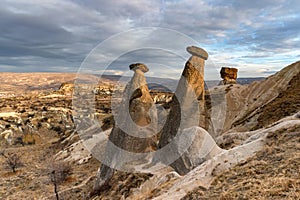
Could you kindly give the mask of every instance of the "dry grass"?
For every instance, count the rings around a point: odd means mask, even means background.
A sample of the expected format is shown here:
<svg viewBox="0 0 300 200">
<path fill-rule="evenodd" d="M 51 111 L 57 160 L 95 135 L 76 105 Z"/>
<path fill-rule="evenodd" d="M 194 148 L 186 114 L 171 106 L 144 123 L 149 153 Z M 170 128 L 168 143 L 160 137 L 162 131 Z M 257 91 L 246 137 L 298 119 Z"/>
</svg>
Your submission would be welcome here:
<svg viewBox="0 0 300 200">
<path fill-rule="evenodd" d="M 39 141 L 31 145 L 24 145 L 18 144 L 10 146 L 4 140 L 0 140 L 0 151 L 4 150 L 8 154 L 12 154 L 17 153 L 25 166 L 16 169 L 16 173 L 13 173 L 4 167 L 5 161 L 4 157 L 0 155 L 0 199 L 8 199 L 12 200 L 17 199 L 47 199 L 51 199 L 53 194 L 53 187 L 49 180 L 47 172 L 47 168 L 49 165 L 49 159 L 64 147 L 59 142 L 61 137 L 64 137 L 64 133 L 59 134 L 54 130 L 50 129 L 46 126 L 46 122 L 52 126 L 60 126 L 64 128 L 60 123 L 61 119 L 60 112 L 53 111 L 45 108 L 57 107 L 70 108 L 71 104 L 71 99 L 41 99 L 31 96 L 25 96 L 8 99 L 0 99 L 0 106 L 1 110 L 8 108 L 20 113 L 20 116 L 23 122 L 30 120 L 33 125 L 38 127 L 37 132 Z M 99 163 L 97 160 L 92 159 L 90 162 L 82 165 L 74 165 L 73 173 L 72 177 L 67 179 L 59 185 L 59 191 L 64 190 L 79 185 L 88 177 L 92 174 L 96 173 Z M 0 124 L 16 126 L 17 121 L 13 118 L 3 118 L 0 119 Z M 85 188 L 81 187 L 75 194 L 81 195 Z M 21 133 L 16 132 L 16 137 L 22 137 Z M 39 124 L 42 126 L 37 126 Z M 26 138 L 24 138 L 26 143 Z"/>
<path fill-rule="evenodd" d="M 294 114 L 299 111 L 300 103 L 300 73 L 298 73 L 290 82 L 288 88 L 279 94 L 277 98 L 276 98 L 266 105 L 262 107 L 261 112 L 260 110 L 261 113 L 258 118 L 258 122 L 259 122 L 253 129 L 253 130 L 261 128 L 273 123 L 279 120 L 284 117 Z"/>
<path fill-rule="evenodd" d="M 5 162 L 5 158 L 0 155 L 0 199 L 8 199 L 12 200 L 41 199 L 55 199 L 52 182 L 49 179 L 49 164 L 54 154 L 63 149 L 70 143 L 62 144 L 61 139 L 67 137 L 64 126 L 61 122 L 61 116 L 62 112 L 49 109 L 54 107 L 71 108 L 71 99 L 67 98 L 57 99 L 54 98 L 44 99 L 27 95 L 28 96 L 6 99 L 0 99 L 0 112 L 8 108 L 21 113 L 20 115 L 24 122 L 29 119 L 28 113 L 31 113 L 30 122 L 35 125 L 41 124 L 37 130 L 39 142 L 35 142 L 35 144 L 29 145 L 25 144 L 24 147 L 20 144 L 9 146 L 4 140 L 0 140 L 0 153 L 4 148 L 6 153 L 19 153 L 24 164 L 23 168 L 18 168 L 14 174 L 10 170 L 1 166 Z M 58 189 L 60 199 L 88 199 L 88 195 L 92 190 L 95 179 L 94 177 L 100 164 L 96 159 L 92 158 L 88 162 L 83 164 L 71 163 L 73 172 L 71 176 L 66 178 L 63 182 L 59 184 Z M 132 191 L 132 189 L 138 187 L 152 175 L 146 174 L 133 174 L 117 172 L 110 183 L 110 187 L 99 196 L 93 199 L 119 199 L 123 196 L 128 196 Z M 0 118 L 0 124 L 7 124 L 16 125 L 15 119 L 7 118 Z M 110 105 L 106 102 L 98 103 L 96 107 L 99 112 Z M 54 127 L 60 127 L 61 131 L 58 132 Z M 50 124 L 52 128 L 46 127 L 46 123 Z M 42 116 L 42 112 L 47 113 Z M 78 140 L 72 140 L 73 143 Z M 17 136 L 21 136 L 19 133 Z"/>
<path fill-rule="evenodd" d="M 232 169 L 225 172 L 214 180 L 211 187 L 208 191 L 204 191 L 199 188 L 191 192 L 183 198 L 184 200 L 207 199 L 221 199 L 225 200 L 234 199 L 300 199 L 300 127 L 294 127 L 289 129 L 283 129 L 269 134 L 267 141 L 267 145 L 264 150 L 257 153 L 255 157 L 251 158 L 245 162 L 240 164 Z"/>
</svg>

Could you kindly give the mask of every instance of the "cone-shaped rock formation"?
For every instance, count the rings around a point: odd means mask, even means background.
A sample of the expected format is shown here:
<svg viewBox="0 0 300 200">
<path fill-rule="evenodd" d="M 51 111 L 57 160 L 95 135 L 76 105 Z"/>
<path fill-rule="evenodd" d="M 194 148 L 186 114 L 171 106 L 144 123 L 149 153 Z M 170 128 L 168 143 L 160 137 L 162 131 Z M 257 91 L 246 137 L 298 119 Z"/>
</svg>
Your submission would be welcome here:
<svg viewBox="0 0 300 200">
<path fill-rule="evenodd" d="M 204 118 L 200 116 L 204 111 L 204 63 L 208 56 L 207 52 L 200 48 L 192 46 L 194 47 L 188 47 L 187 51 L 192 54 L 192 55 L 186 63 L 185 67 L 178 85 L 176 89 L 170 109 L 170 112 L 165 124 L 161 132 L 161 135 L 159 143 L 159 148 L 163 148 L 179 136 L 184 129 L 199 125 Z M 191 170 L 191 168 L 195 167 L 191 162 L 187 153 L 183 153 L 183 155 L 170 165 L 180 174 L 184 174 Z M 179 155 L 182 152 L 179 152 L 180 146 L 185 145 L 181 144 L 180 139 L 175 143 L 177 144 L 172 144 L 172 149 L 170 153 Z M 168 158 L 163 156 L 157 155 L 161 161 L 166 163 L 169 162 Z"/>
<path fill-rule="evenodd" d="M 109 180 L 113 175 L 114 169 L 121 169 L 127 171 L 133 170 L 136 165 L 144 163 L 147 163 L 147 158 L 142 153 L 150 152 L 156 149 L 156 141 L 157 121 L 156 110 L 152 98 L 151 98 L 144 73 L 148 71 L 147 66 L 141 63 L 131 64 L 129 68 L 135 72 L 130 82 L 128 83 L 122 96 L 122 100 L 114 110 L 115 124 L 109 137 L 104 157 L 104 162 L 98 171 L 97 178 L 94 188 L 95 191 L 99 191 L 106 187 Z"/>
</svg>

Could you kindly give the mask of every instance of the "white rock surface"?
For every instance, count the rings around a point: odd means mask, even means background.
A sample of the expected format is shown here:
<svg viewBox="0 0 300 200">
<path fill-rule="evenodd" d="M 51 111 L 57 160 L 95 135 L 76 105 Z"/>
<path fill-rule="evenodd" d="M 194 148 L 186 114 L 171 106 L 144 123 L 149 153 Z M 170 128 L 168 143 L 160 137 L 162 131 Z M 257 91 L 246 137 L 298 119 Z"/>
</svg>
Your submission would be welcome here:
<svg viewBox="0 0 300 200">
<path fill-rule="evenodd" d="M 172 176 L 172 178 L 168 180 L 168 176 L 173 173 L 169 169 L 156 174 L 147 181 L 137 190 L 132 195 L 127 198 L 131 200 L 146 199 L 155 189 L 158 195 L 153 199 L 159 200 L 172 199 L 180 199 L 186 195 L 189 192 L 200 186 L 205 188 L 209 188 L 215 177 L 219 175 L 226 170 L 227 170 L 255 155 L 256 152 L 260 151 L 264 148 L 267 135 L 272 132 L 291 127 L 300 126 L 300 112 L 292 116 L 284 118 L 266 128 L 248 132 L 236 132 L 231 134 L 240 135 L 245 135 L 245 137 L 242 145 L 236 147 L 228 150 L 224 150 L 194 169 L 184 176 Z M 167 180 L 162 182 L 162 185 L 158 180 Z"/>
</svg>

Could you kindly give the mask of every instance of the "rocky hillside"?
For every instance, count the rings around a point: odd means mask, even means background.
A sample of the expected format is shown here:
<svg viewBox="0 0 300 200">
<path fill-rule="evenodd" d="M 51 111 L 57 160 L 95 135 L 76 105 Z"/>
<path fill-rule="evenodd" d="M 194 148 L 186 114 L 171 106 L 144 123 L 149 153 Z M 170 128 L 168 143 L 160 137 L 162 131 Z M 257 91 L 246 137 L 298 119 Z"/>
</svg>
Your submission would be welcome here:
<svg viewBox="0 0 300 200">
<path fill-rule="evenodd" d="M 229 170 L 216 177 L 209 188 L 198 187 L 188 193 L 182 200 L 215 199 L 287 199 L 300 199 L 300 174 L 299 170 L 300 162 L 300 124 L 288 126 L 277 130 L 270 130 L 267 139 L 266 146 L 253 157 L 241 163 Z"/>
<path fill-rule="evenodd" d="M 235 131 L 243 131 L 254 130 L 268 125 L 284 117 L 296 113 L 299 109 L 300 94 L 299 91 L 300 62 L 296 62 L 286 67 L 279 72 L 269 77 L 262 81 L 256 81 L 248 85 L 241 85 L 237 84 L 224 86 L 215 87 L 209 90 L 210 98 L 217 111 L 213 112 L 212 116 L 212 120 L 219 120 L 221 114 L 224 121 L 221 123 L 216 123 L 218 127 L 214 127 L 217 135 L 219 135 L 230 130 L 230 132 Z M 218 110 L 226 110 L 226 114 L 218 112 Z"/>
<path fill-rule="evenodd" d="M 13 96 L 22 95 L 25 93 L 37 93 L 41 91 L 50 91 L 57 90 L 63 82 L 73 81 L 77 74 L 50 73 L 0 73 L 0 97 Z"/>
<path fill-rule="evenodd" d="M 300 199 L 300 173 L 299 169 L 300 161 L 300 95 L 300 62 L 296 62 L 264 80 L 256 81 L 248 85 L 235 84 L 231 85 L 216 86 L 205 92 L 207 113 L 207 117 L 210 121 L 210 128 L 206 130 L 196 127 L 187 128 L 184 133 L 196 134 L 196 138 L 188 150 L 192 154 L 186 155 L 192 161 L 197 161 L 198 165 L 185 174 L 180 174 L 171 167 L 165 167 L 158 171 L 153 171 L 134 173 L 116 171 L 106 186 L 98 194 L 90 195 L 95 184 L 97 171 L 101 164 L 87 149 L 85 144 L 95 145 L 93 141 L 96 137 L 98 142 L 106 141 L 99 134 L 109 136 L 114 125 L 114 119 L 111 110 L 111 97 L 114 92 L 113 87 L 114 80 L 105 80 L 94 89 L 95 99 L 95 119 L 101 124 L 103 132 L 99 133 L 94 127 L 87 127 L 91 134 L 81 140 L 73 121 L 72 99 L 74 75 L 46 74 L 41 75 L 33 74 L 3 74 L 0 82 L 2 95 L 0 103 L 0 199 L 56 199 L 51 178 L 55 164 L 62 162 L 71 167 L 71 171 L 65 179 L 59 183 L 57 188 L 60 199 L 91 199 L 95 200 L 106 199 L 126 199 L 130 200 L 151 199 L 182 199 L 186 200 L 203 199 Z M 149 103 L 162 106 L 167 112 L 172 106 L 173 94 L 169 92 L 162 92 L 158 89 L 147 91 L 147 99 L 154 99 Z M 7 157 L 15 155 L 23 162 L 14 173 L 7 163 Z M 204 149 L 210 152 L 200 159 L 197 153 L 202 154 L 200 143 L 213 145 L 214 149 Z M 136 98 L 143 97 L 137 94 Z M 135 104 L 140 102 L 134 99 Z"/>
</svg>

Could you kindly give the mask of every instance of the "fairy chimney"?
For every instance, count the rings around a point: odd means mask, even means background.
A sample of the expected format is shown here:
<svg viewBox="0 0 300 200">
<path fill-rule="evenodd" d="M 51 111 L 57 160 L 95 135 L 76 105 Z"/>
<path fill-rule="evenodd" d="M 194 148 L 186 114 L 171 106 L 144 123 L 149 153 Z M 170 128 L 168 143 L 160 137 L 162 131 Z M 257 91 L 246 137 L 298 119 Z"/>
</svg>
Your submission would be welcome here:
<svg viewBox="0 0 300 200">
<path fill-rule="evenodd" d="M 198 126 L 205 120 L 203 115 L 204 111 L 204 70 L 205 60 L 207 60 L 208 56 L 207 52 L 203 49 L 195 46 L 187 47 L 187 51 L 192 55 L 186 63 L 184 70 L 180 79 L 171 103 L 170 111 L 165 124 L 161 132 L 158 146 L 160 149 L 164 147 L 174 140 L 175 136 L 180 135 L 183 130 L 191 127 Z M 170 165 L 181 174 L 185 174 L 192 168 L 189 163 L 184 160 L 182 156 Z M 179 149 L 181 144 L 172 144 L 172 150 L 171 150 L 173 154 L 178 154 Z M 157 155 L 162 162 L 168 163 L 168 157 L 162 157 L 159 155 Z"/>
<path fill-rule="evenodd" d="M 156 150 L 156 140 L 157 122 L 156 109 L 152 98 L 151 98 L 144 74 L 149 70 L 147 66 L 141 63 L 137 63 L 129 66 L 130 70 L 134 70 L 134 74 L 131 80 L 126 86 L 122 96 L 122 100 L 118 107 L 114 110 L 118 111 L 114 114 L 115 124 L 109 136 L 109 140 L 106 147 L 106 151 L 104 156 L 105 162 L 111 166 L 102 165 L 98 171 L 97 178 L 94 188 L 95 191 L 98 191 L 105 186 L 113 175 L 114 169 L 125 167 L 129 167 L 126 170 L 130 170 L 130 167 L 134 167 L 134 163 L 146 161 L 147 158 L 140 156 L 131 156 L 123 152 L 128 152 L 140 154 Z M 121 150 L 123 151 L 116 151 L 115 146 Z"/>
</svg>

